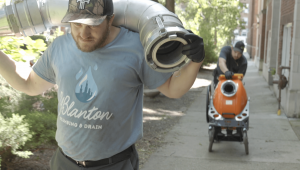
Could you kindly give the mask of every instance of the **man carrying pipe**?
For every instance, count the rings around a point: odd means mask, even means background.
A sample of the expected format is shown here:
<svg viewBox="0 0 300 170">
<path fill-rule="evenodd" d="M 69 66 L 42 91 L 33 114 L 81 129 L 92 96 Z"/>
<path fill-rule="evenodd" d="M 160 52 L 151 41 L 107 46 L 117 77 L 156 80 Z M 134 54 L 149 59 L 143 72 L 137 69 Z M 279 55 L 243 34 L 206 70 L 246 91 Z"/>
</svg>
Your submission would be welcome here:
<svg viewBox="0 0 300 170">
<path fill-rule="evenodd" d="M 142 137 L 143 85 L 152 88 L 156 88 L 168 98 L 179 98 L 189 90 L 194 82 L 200 67 L 204 59 L 204 47 L 202 38 L 192 33 L 188 33 L 183 36 L 191 42 L 183 47 L 182 53 L 191 59 L 190 63 L 174 73 L 166 73 L 156 72 L 148 66 L 145 60 L 143 47 L 140 41 L 138 33 L 133 32 L 123 27 L 118 27 L 111 25 L 114 19 L 113 4 L 112 0 L 69 0 L 69 10 L 61 22 L 69 22 L 71 26 L 71 34 L 67 34 L 57 38 L 48 48 L 35 65 L 27 78 L 22 78 L 16 68 L 15 62 L 2 52 L 0 52 L 0 73 L 13 88 L 32 96 L 40 94 L 57 84 L 58 88 L 58 114 L 56 138 L 59 147 L 54 154 L 50 162 L 51 170 L 79 170 L 83 167 L 93 170 L 99 169 L 103 170 L 110 169 L 120 170 L 139 169 L 139 161 L 137 152 L 133 144 Z"/>
<path fill-rule="evenodd" d="M 241 73 L 245 75 L 247 68 L 247 60 L 243 54 L 243 53 L 245 46 L 243 42 L 241 41 L 237 41 L 234 47 L 228 46 L 224 46 L 221 50 L 217 64 L 217 68 L 215 69 L 213 73 L 214 79 L 214 87 L 215 89 L 219 81 L 218 79 L 220 75 L 221 74 L 225 74 L 226 79 L 231 79 L 234 73 Z"/>
</svg>

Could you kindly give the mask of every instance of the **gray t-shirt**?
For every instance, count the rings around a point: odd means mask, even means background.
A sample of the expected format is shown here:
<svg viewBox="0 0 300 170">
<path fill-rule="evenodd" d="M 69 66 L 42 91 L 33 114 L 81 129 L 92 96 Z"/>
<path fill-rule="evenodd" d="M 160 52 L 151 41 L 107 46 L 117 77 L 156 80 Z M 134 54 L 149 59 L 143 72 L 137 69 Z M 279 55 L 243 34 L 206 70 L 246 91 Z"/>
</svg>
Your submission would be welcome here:
<svg viewBox="0 0 300 170">
<path fill-rule="evenodd" d="M 231 46 L 224 46 L 221 50 L 219 57 L 220 58 L 224 58 L 226 61 L 226 65 L 229 71 L 231 71 L 235 73 L 241 73 L 244 75 L 246 74 L 247 66 L 247 60 L 243 54 L 238 60 L 234 60 L 232 56 L 232 51 Z M 224 74 L 220 68 L 219 65 L 219 61 L 218 59 L 216 70 L 215 68 L 213 75 L 214 73 L 214 80 L 215 86 L 218 82 L 218 77 L 222 74 Z"/>
<path fill-rule="evenodd" d="M 109 157 L 124 150 L 133 144 L 142 137 L 143 131 L 142 116 L 143 110 L 143 84 L 150 88 L 156 88 L 164 83 L 173 73 L 162 73 L 152 70 L 147 64 L 144 57 L 144 51 L 139 38 L 139 34 L 130 31 L 121 27 L 121 31 L 113 41 L 104 47 L 89 53 L 83 52 L 78 49 L 74 40 L 71 34 L 67 34 L 56 39 L 48 48 L 43 55 L 33 67 L 35 73 L 47 81 L 58 85 L 58 114 L 56 138 L 58 144 L 67 155 L 78 161 L 91 160 L 98 160 Z"/>
</svg>

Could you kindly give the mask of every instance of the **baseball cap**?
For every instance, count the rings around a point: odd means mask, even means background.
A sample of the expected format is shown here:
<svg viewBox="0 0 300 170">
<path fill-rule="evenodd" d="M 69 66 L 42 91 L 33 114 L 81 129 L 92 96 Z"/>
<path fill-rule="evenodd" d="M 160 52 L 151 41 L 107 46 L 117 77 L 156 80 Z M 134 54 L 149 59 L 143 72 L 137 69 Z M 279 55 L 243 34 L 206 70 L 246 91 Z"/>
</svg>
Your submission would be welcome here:
<svg viewBox="0 0 300 170">
<path fill-rule="evenodd" d="M 245 47 L 245 43 L 244 45 L 243 41 L 240 41 L 236 42 L 235 46 L 233 48 L 234 51 L 237 51 L 243 54 L 244 49 Z"/>
<path fill-rule="evenodd" d="M 88 25 L 98 25 L 102 23 L 106 18 L 108 16 L 109 16 L 113 14 L 113 4 L 112 0 L 69 0 L 69 5 L 67 13 L 64 17 L 61 22 L 64 23 L 69 22 L 73 22 L 80 23 Z"/>
</svg>

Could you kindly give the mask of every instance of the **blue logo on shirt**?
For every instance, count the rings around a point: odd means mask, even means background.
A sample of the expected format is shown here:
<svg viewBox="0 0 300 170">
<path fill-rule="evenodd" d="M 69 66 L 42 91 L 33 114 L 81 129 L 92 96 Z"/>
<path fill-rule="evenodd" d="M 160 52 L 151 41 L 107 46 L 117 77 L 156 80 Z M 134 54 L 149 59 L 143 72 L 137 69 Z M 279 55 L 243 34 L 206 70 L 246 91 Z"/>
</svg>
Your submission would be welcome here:
<svg viewBox="0 0 300 170">
<path fill-rule="evenodd" d="M 82 77 L 76 86 L 75 91 L 76 96 L 78 100 L 84 103 L 87 103 L 93 100 L 96 96 L 98 92 L 98 89 L 92 74 L 91 70 L 92 70 L 90 66 L 88 70 L 84 75 L 82 69 L 76 74 L 76 80 L 79 80 L 80 77 Z M 96 70 L 98 69 L 97 65 L 95 65 L 94 70 Z M 82 76 L 83 75 L 85 76 Z"/>
</svg>

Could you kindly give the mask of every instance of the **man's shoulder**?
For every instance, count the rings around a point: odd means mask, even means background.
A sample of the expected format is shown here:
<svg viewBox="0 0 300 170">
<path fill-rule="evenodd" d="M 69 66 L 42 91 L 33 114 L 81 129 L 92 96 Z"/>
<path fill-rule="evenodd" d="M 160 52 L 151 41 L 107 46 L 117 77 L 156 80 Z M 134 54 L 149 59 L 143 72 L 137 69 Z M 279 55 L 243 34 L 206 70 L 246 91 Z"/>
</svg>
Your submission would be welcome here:
<svg viewBox="0 0 300 170">
<path fill-rule="evenodd" d="M 230 54 L 231 56 L 231 47 L 229 46 L 225 46 L 223 47 L 222 47 L 219 57 L 226 59 L 227 59 Z"/>
<path fill-rule="evenodd" d="M 139 33 L 137 32 L 135 32 L 125 27 L 120 27 L 121 29 L 121 33 L 124 35 L 126 35 L 126 37 L 137 38 L 139 39 Z"/>
<path fill-rule="evenodd" d="M 247 64 L 247 59 L 243 54 L 241 58 L 242 60 L 242 64 Z"/>
<path fill-rule="evenodd" d="M 121 27 L 121 29 L 120 34 L 121 34 L 117 40 L 120 43 L 122 43 L 122 46 L 126 46 L 129 47 L 134 46 L 135 48 L 139 47 L 142 48 L 142 45 L 140 39 L 139 33 L 135 32 L 124 27 Z"/>
<path fill-rule="evenodd" d="M 231 50 L 231 46 L 224 46 L 224 48 L 223 46 L 221 50 L 231 51 L 229 50 Z"/>
<path fill-rule="evenodd" d="M 223 48 L 222 46 L 221 52 L 225 53 L 227 56 L 227 54 L 231 54 L 231 46 L 224 46 Z"/>
</svg>

